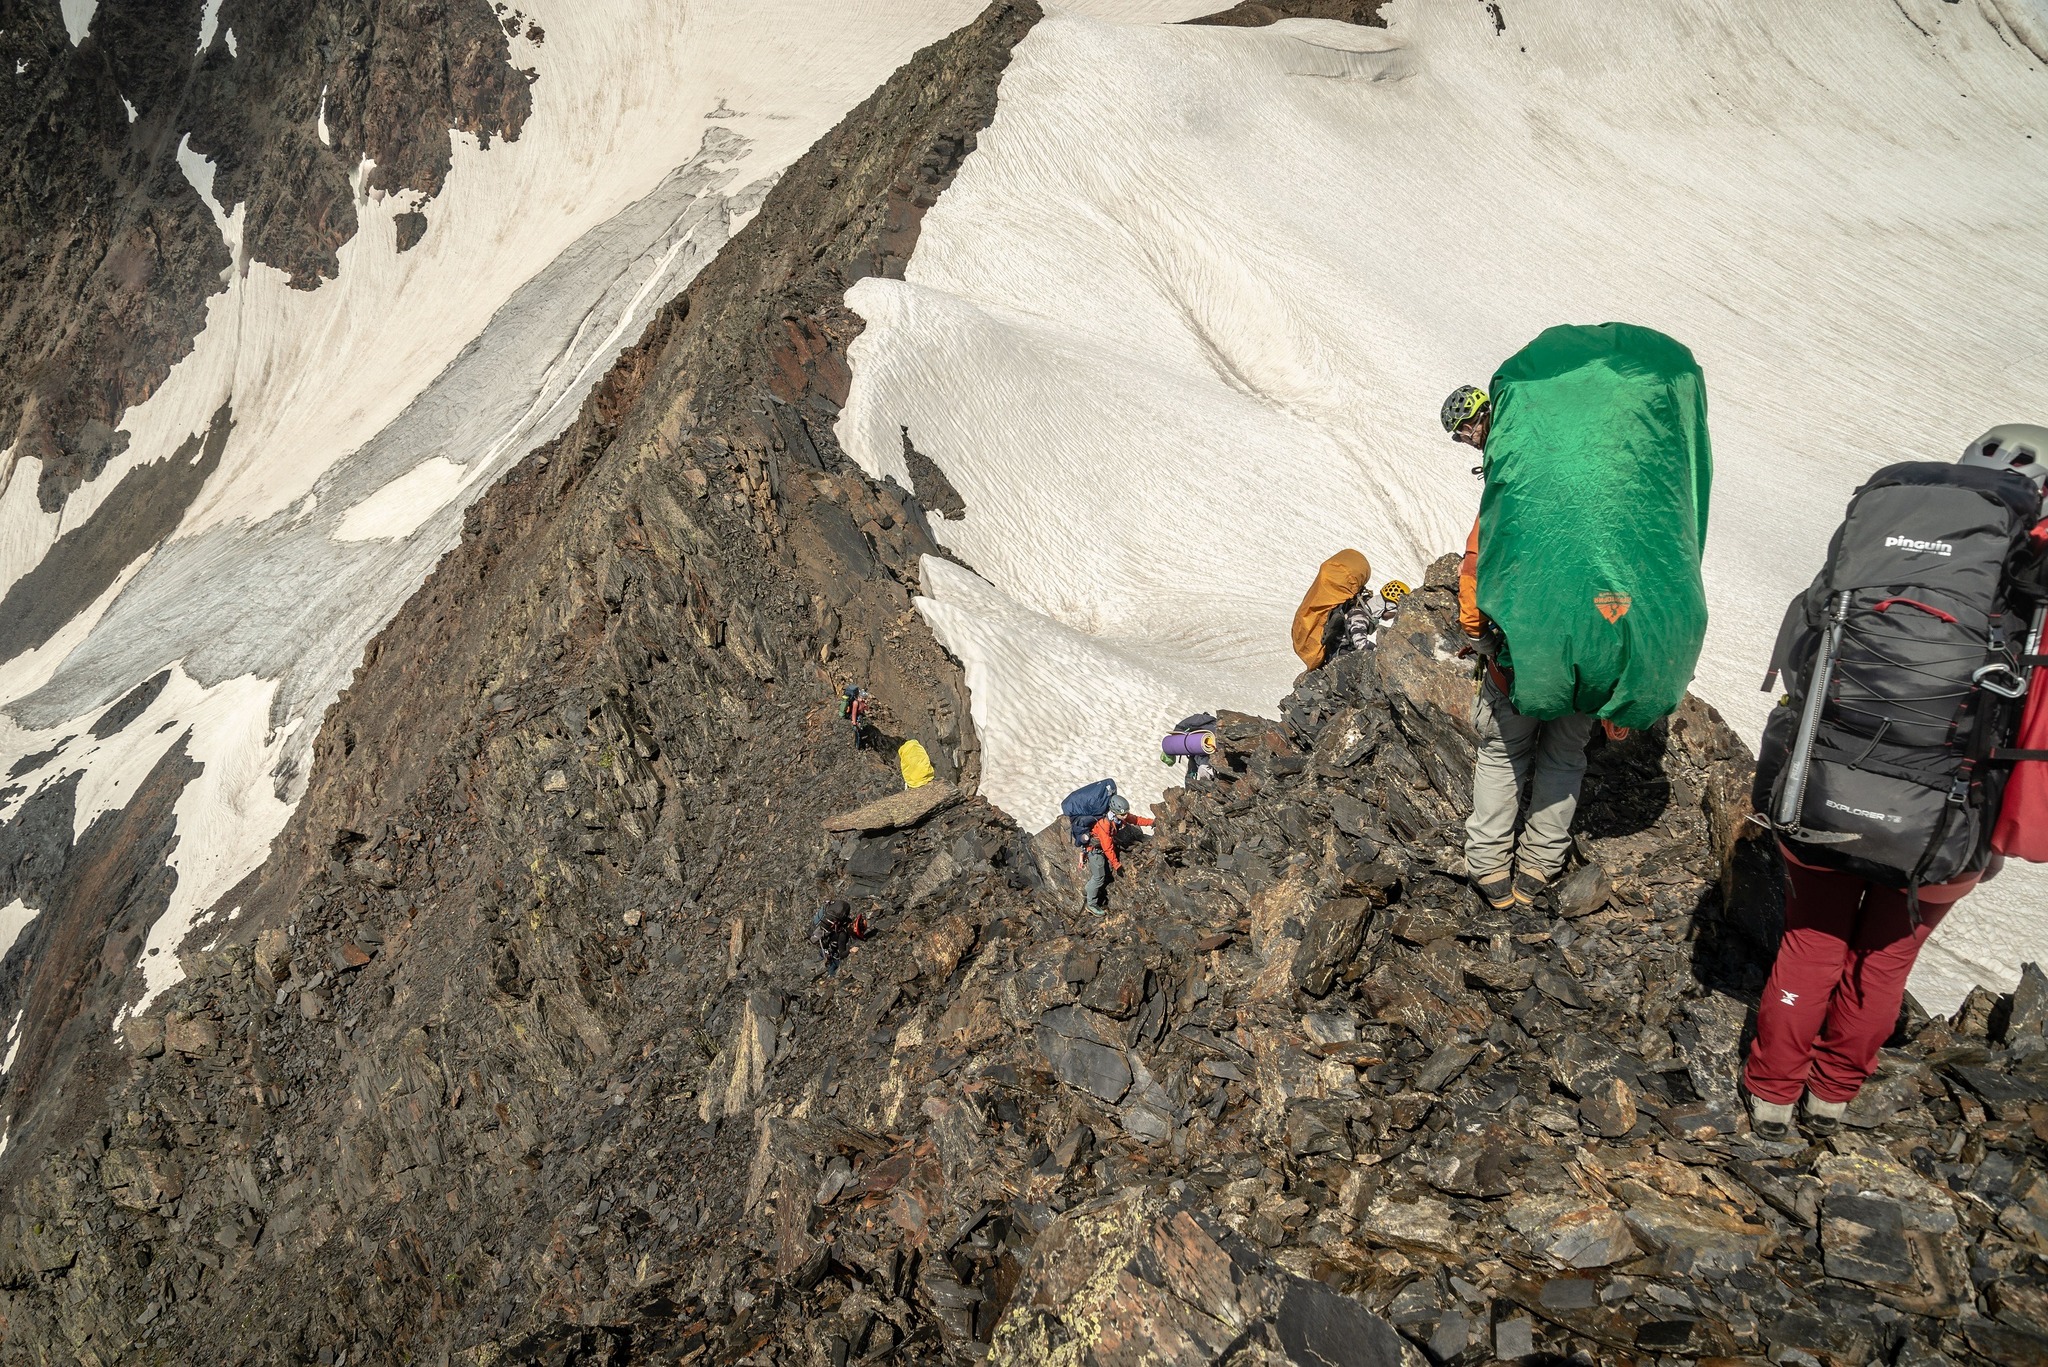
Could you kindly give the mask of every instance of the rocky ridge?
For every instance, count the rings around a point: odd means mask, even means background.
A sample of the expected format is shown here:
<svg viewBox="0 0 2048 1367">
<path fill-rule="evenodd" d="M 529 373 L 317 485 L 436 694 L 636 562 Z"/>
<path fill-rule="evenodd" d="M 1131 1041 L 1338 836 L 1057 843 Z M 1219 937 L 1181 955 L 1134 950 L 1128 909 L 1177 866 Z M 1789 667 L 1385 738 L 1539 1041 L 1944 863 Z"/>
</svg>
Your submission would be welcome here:
<svg viewBox="0 0 2048 1367">
<path fill-rule="evenodd" d="M 1777 914 L 1768 852 L 1745 832 L 1747 754 L 1706 707 L 1592 755 L 1577 870 L 1539 913 L 1482 916 L 1456 874 L 1471 681 L 1445 648 L 1450 566 L 1440 563 L 1382 648 L 1306 676 L 1273 717 L 1225 716 L 1219 778 L 1171 794 L 1100 919 L 1080 914 L 1072 850 L 1057 829 L 1029 837 L 971 793 L 979 764 L 961 677 L 910 608 L 921 555 L 937 554 L 919 493 L 865 479 L 835 447 L 853 278 L 902 273 L 918 224 L 993 113 L 996 81 L 1036 8 L 1005 3 L 915 60 L 785 175 L 754 221 L 624 357 L 571 428 L 474 508 L 462 543 L 379 640 L 326 722 L 308 797 L 266 865 L 187 946 L 188 981 L 112 1046 L 80 1047 L 60 1100 L 30 1114 L 6 1156 L 0 1302 L 6 1356 L 30 1362 L 1480 1362 L 1502 1360 L 1967 1363 L 2041 1360 L 2046 983 L 1972 999 L 1952 1022 L 1910 1017 L 1843 1133 L 1819 1144 L 1762 1145 L 1743 1134 L 1734 1071 Z M 854 752 L 832 699 L 856 678 L 881 700 L 883 732 L 922 739 L 955 792 L 905 811 L 873 806 L 898 787 L 889 750 Z M 805 941 L 811 908 L 833 896 L 868 906 L 879 933 L 830 976 Z M 69 971 L 93 983 L 104 947 L 82 936 Z"/>
</svg>

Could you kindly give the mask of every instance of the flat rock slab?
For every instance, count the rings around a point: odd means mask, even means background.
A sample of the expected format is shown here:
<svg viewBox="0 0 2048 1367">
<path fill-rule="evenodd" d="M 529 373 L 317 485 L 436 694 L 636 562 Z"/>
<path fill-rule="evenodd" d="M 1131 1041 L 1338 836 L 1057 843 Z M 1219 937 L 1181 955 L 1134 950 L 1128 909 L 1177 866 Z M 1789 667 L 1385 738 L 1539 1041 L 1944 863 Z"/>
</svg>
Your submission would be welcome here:
<svg viewBox="0 0 2048 1367">
<path fill-rule="evenodd" d="M 825 831 L 837 833 L 870 833 L 902 829 L 915 825 L 964 796 L 963 790 L 940 779 L 920 787 L 894 793 L 853 810 L 827 818 L 823 823 Z"/>
</svg>

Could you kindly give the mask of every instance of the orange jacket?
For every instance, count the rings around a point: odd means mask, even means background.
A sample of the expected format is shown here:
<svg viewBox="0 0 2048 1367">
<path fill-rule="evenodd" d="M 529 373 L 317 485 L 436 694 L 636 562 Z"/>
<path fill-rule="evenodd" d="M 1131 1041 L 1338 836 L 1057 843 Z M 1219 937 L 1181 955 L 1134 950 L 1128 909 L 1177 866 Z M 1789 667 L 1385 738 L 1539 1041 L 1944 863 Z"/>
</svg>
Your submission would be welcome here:
<svg viewBox="0 0 2048 1367">
<path fill-rule="evenodd" d="M 1116 819 L 1106 816 L 1097 820 L 1092 827 L 1090 834 L 1093 846 L 1102 850 L 1112 871 L 1120 871 L 1120 864 L 1115 847 L 1115 833 L 1120 823 Z M 1154 824 L 1153 819 L 1131 815 L 1122 818 L 1123 822 L 1134 825 L 1148 827 Z"/>
<path fill-rule="evenodd" d="M 1469 637 L 1479 637 L 1484 631 L 1487 619 L 1478 607 L 1476 573 L 1479 550 L 1480 525 L 1476 516 L 1467 541 L 1458 576 L 1459 612 L 1460 626 Z"/>
</svg>

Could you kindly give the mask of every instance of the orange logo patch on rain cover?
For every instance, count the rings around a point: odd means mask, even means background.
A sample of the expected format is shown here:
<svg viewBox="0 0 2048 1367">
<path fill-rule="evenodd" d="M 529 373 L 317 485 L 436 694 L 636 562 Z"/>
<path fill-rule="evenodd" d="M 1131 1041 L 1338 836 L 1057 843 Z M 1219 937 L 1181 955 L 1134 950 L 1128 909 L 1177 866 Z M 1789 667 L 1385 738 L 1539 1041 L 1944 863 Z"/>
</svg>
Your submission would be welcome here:
<svg viewBox="0 0 2048 1367">
<path fill-rule="evenodd" d="M 1604 592 L 1594 595 L 1594 606 L 1610 624 L 1617 623 L 1630 609 L 1632 601 L 1628 593 Z"/>
</svg>

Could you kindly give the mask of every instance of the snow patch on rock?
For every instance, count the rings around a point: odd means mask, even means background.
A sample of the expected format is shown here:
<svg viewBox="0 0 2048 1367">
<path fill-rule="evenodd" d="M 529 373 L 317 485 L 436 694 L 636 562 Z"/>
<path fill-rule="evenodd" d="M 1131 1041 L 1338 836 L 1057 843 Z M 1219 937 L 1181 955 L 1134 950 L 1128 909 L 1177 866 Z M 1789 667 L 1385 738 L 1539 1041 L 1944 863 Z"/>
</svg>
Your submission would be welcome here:
<svg viewBox="0 0 2048 1367">
<path fill-rule="evenodd" d="M 0 909 L 0 958 L 4 958 L 18 938 L 21 932 L 38 914 L 37 909 L 28 907 L 23 900 L 18 898 Z"/>
<path fill-rule="evenodd" d="M 70 41 L 75 46 L 81 44 L 86 36 L 100 0 L 60 0 L 60 13 Z"/>
</svg>

